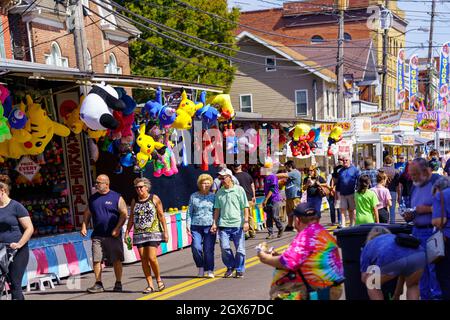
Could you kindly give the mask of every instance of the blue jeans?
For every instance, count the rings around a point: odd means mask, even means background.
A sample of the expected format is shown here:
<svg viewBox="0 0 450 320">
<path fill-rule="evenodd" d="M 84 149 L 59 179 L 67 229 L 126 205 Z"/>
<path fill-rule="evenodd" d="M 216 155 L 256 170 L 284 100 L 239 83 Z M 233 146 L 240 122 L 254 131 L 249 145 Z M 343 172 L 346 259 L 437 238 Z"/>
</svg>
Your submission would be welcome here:
<svg viewBox="0 0 450 320">
<path fill-rule="evenodd" d="M 335 208 L 335 198 L 333 197 L 329 197 L 328 200 L 330 213 L 331 223 L 334 224 L 336 223 L 336 214 L 337 212 L 338 223 L 341 224 L 341 219 L 340 210 L 339 208 Z"/>
<path fill-rule="evenodd" d="M 307 198 L 307 202 L 314 207 L 317 212 L 319 213 L 319 218 L 321 215 L 321 209 L 322 201 L 322 197 L 318 196 L 313 196 L 315 197 L 309 197 Z"/>
<path fill-rule="evenodd" d="M 436 264 L 436 274 L 440 287 L 442 291 L 442 299 L 446 300 L 450 300 L 450 238 L 447 238 L 445 245 L 445 257 L 441 261 Z"/>
<path fill-rule="evenodd" d="M 390 191 L 391 196 L 392 200 L 392 205 L 390 209 L 390 216 L 389 220 L 390 224 L 395 224 L 396 216 L 396 212 L 397 196 L 397 192 L 393 191 Z"/>
<path fill-rule="evenodd" d="M 216 237 L 216 234 L 210 232 L 211 226 L 200 226 L 192 225 L 191 227 L 192 241 L 191 248 L 193 256 L 195 263 L 198 268 L 204 268 L 205 271 L 214 271 L 214 253 Z"/>
<path fill-rule="evenodd" d="M 427 300 L 440 299 L 442 294 L 436 275 L 435 264 L 426 264 L 425 268 L 419 284 L 420 290 L 420 296 L 422 300 Z M 412 235 L 419 239 L 423 248 L 426 248 L 426 242 L 428 238 L 432 235 L 432 228 L 419 228 L 413 227 Z"/>
<path fill-rule="evenodd" d="M 219 234 L 220 244 L 221 248 L 222 260 L 227 269 L 236 269 L 237 272 L 245 272 L 245 240 L 244 235 L 243 228 L 233 227 L 219 227 Z M 236 254 L 235 256 L 231 248 L 231 241 L 233 242 L 236 250 Z"/>
</svg>

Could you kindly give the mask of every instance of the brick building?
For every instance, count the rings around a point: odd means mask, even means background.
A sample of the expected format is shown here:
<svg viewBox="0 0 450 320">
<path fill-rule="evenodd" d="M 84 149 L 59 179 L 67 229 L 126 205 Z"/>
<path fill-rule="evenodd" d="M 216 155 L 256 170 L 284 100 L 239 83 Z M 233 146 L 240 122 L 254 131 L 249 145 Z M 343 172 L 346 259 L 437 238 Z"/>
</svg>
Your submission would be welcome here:
<svg viewBox="0 0 450 320">
<path fill-rule="evenodd" d="M 67 8 L 60 4 L 56 4 L 54 0 L 39 0 L 32 4 L 33 0 L 24 0 L 18 5 L 12 7 L 8 9 L 9 27 L 12 39 L 5 39 L 5 43 L 10 43 L 9 47 L 5 46 L 6 56 L 14 59 L 73 68 L 77 67 L 73 35 L 69 28 Z M 117 16 L 112 15 L 104 9 L 89 1 L 83 1 L 84 20 L 87 49 L 88 68 L 96 73 L 130 74 L 130 66 L 128 44 L 131 38 L 140 34 L 139 30 Z M 88 10 L 98 13 L 103 19 Z"/>
<path fill-rule="evenodd" d="M 319 44 L 328 44 L 327 48 L 336 47 L 337 52 L 338 26 L 338 17 L 334 0 L 313 0 L 305 2 L 285 2 L 282 7 L 263 10 L 242 12 L 240 18 L 241 25 L 235 33 L 239 34 L 243 31 L 248 31 L 274 41 L 280 42 L 284 45 L 293 46 L 313 47 Z M 345 40 L 372 40 L 375 59 L 380 73 L 383 55 L 382 45 L 383 31 L 377 28 L 376 12 L 380 10 L 384 1 L 374 0 L 348 0 L 349 4 L 348 8 L 345 12 L 344 33 Z M 405 47 L 405 35 L 407 23 L 405 19 L 405 13 L 397 7 L 397 2 L 391 1 L 389 7 L 393 14 L 392 25 L 388 33 L 388 58 L 387 65 L 388 69 L 387 88 L 387 108 L 392 110 L 395 106 L 395 94 L 396 78 L 395 69 L 398 50 Z M 377 87 L 376 95 L 369 97 L 369 101 L 373 101 L 381 105 L 381 87 Z M 323 55 L 319 48 L 316 55 Z M 260 33 L 255 29 L 264 30 Z M 345 41 L 344 43 L 344 57 L 345 55 Z"/>
</svg>

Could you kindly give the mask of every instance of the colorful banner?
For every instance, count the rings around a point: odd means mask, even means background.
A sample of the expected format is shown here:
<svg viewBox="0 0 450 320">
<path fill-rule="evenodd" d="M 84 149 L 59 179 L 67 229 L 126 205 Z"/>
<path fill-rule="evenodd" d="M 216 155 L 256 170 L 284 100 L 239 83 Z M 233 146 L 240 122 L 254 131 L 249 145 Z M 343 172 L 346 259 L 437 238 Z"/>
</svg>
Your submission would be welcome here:
<svg viewBox="0 0 450 320">
<path fill-rule="evenodd" d="M 426 112 L 418 113 L 417 119 L 418 125 L 417 123 L 417 128 L 422 131 L 430 131 L 434 132 L 438 130 L 441 131 L 450 131 L 449 121 L 450 117 L 450 113 L 448 112 L 442 111 L 430 111 Z"/>
<path fill-rule="evenodd" d="M 398 54 L 397 61 L 397 88 L 396 97 L 397 108 L 403 109 L 403 105 L 405 101 L 406 94 L 405 87 L 404 70 L 404 66 L 406 54 L 404 49 L 400 49 Z"/>
<path fill-rule="evenodd" d="M 448 97 L 448 88 L 449 66 L 449 62 L 450 42 L 446 42 L 441 49 L 440 60 L 439 84 L 439 91 L 438 102 L 439 102 L 438 106 L 439 110 L 443 110 L 447 111 Z"/>
<path fill-rule="evenodd" d="M 415 106 L 418 95 L 417 97 L 418 92 L 418 68 L 419 60 L 418 55 L 414 54 L 410 59 L 409 68 L 409 106 L 408 110 L 416 110 L 417 112 L 418 108 Z"/>
</svg>

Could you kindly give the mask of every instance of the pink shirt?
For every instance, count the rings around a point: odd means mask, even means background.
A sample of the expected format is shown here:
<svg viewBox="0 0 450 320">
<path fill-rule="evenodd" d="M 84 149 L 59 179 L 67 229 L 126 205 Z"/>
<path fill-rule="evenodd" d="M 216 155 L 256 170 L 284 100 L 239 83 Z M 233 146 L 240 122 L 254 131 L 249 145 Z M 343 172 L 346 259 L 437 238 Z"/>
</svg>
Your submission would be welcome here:
<svg viewBox="0 0 450 320">
<path fill-rule="evenodd" d="M 378 185 L 377 186 L 370 189 L 371 190 L 377 195 L 379 202 L 377 206 L 377 209 L 385 208 L 388 207 L 388 201 L 391 200 L 392 200 L 390 192 L 388 188 Z"/>
</svg>

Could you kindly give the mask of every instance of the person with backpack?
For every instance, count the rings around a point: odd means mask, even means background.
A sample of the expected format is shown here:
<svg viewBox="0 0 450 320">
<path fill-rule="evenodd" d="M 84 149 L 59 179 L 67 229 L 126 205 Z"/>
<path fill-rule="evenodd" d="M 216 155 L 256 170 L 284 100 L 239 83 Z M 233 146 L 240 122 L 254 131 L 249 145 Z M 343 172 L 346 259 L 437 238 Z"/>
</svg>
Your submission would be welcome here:
<svg viewBox="0 0 450 320">
<path fill-rule="evenodd" d="M 406 221 L 414 221 L 412 235 L 420 240 L 423 247 L 426 247 L 427 240 L 433 234 L 432 215 L 433 196 L 432 192 L 433 184 L 441 177 L 436 174 L 432 174 L 432 170 L 427 159 L 420 158 L 416 158 L 409 167 L 409 171 L 413 184 L 410 197 L 410 205 L 414 213 L 406 213 L 404 217 Z M 441 291 L 437 279 L 434 264 L 427 264 L 420 281 L 420 295 L 422 300 L 433 300 L 441 298 Z"/>
</svg>

